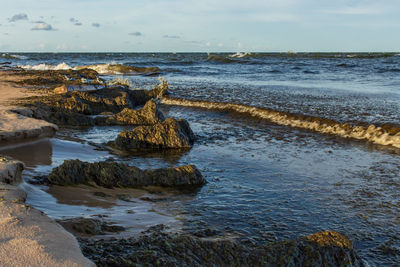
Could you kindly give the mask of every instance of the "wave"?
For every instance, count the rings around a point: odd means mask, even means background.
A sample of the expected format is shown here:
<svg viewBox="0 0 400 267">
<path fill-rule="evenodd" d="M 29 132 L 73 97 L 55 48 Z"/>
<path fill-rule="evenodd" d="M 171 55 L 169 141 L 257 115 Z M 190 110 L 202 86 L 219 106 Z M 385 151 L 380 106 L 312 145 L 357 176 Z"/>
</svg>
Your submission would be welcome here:
<svg viewBox="0 0 400 267">
<path fill-rule="evenodd" d="M 365 126 L 357 125 L 351 125 L 348 123 L 342 123 L 329 119 L 311 116 L 283 112 L 265 108 L 256 107 L 240 104 L 226 103 L 195 100 L 188 100 L 164 96 L 161 101 L 161 103 L 169 105 L 183 106 L 226 111 L 243 114 L 267 120 L 273 123 L 280 125 L 304 129 L 324 134 L 329 134 L 352 139 L 369 141 L 376 144 L 400 148 L 400 126 L 387 124 L 379 127 L 372 125 Z"/>
<path fill-rule="evenodd" d="M 91 69 L 96 71 L 100 74 L 107 75 L 136 74 L 144 74 L 149 75 L 158 74 L 161 70 L 157 67 L 144 67 L 128 66 L 121 64 L 114 64 L 116 63 L 108 64 L 86 65 L 72 67 L 64 62 L 61 63 L 57 65 L 44 64 L 44 63 L 36 65 L 20 65 L 20 67 L 26 70 L 68 70 L 73 69 L 71 70 Z"/>
<path fill-rule="evenodd" d="M 378 73 L 395 72 L 400 72 L 400 69 L 398 68 L 393 68 L 389 69 L 380 69 L 379 68 Z"/>
<path fill-rule="evenodd" d="M 358 66 L 354 64 L 350 64 L 342 63 L 340 64 L 335 65 L 338 67 L 350 68 L 354 68 Z"/>
<path fill-rule="evenodd" d="M 27 56 L 19 55 L 4 53 L 0 56 L 5 59 L 12 59 L 25 60 L 29 58 Z"/>
<path fill-rule="evenodd" d="M 207 61 L 209 62 L 226 63 L 233 63 L 238 62 L 234 60 L 224 56 L 220 55 L 216 55 L 208 54 L 208 56 Z"/>
<path fill-rule="evenodd" d="M 26 70 L 64 70 L 68 70 L 73 68 L 64 62 L 61 63 L 57 65 L 53 65 L 45 64 L 44 63 L 36 65 L 19 65 L 18 67 L 22 68 Z"/>
<path fill-rule="evenodd" d="M 88 65 L 78 66 L 74 68 L 78 70 L 86 68 L 92 69 L 96 71 L 100 74 L 106 75 L 131 74 L 146 74 L 148 75 L 159 74 L 160 70 L 158 67 L 143 67 L 129 66 L 121 64 L 98 64 L 96 65 Z"/>
<path fill-rule="evenodd" d="M 240 58 L 252 56 L 252 53 L 248 52 L 237 52 L 237 53 L 229 55 L 229 57 L 234 58 Z"/>
</svg>

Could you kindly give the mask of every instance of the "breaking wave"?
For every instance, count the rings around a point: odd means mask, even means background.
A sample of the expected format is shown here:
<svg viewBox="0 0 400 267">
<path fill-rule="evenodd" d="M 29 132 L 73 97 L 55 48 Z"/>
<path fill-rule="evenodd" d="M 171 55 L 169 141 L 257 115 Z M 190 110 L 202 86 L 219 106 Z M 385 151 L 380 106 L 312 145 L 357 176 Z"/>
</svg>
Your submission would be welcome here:
<svg viewBox="0 0 400 267">
<path fill-rule="evenodd" d="M 69 65 L 64 62 L 57 65 L 50 65 L 42 63 L 43 64 L 33 65 L 19 65 L 18 67 L 22 68 L 26 70 L 64 70 L 73 69 Z"/>
<path fill-rule="evenodd" d="M 237 52 L 237 53 L 229 55 L 229 57 L 234 58 L 240 58 L 252 56 L 252 53 L 248 52 L 242 53 L 244 52 Z"/>
<path fill-rule="evenodd" d="M 323 118 L 283 112 L 269 109 L 250 106 L 241 104 L 225 103 L 207 101 L 179 99 L 166 96 L 162 98 L 161 103 L 169 105 L 183 106 L 225 111 L 233 112 L 247 115 L 267 120 L 273 123 L 280 125 L 287 126 L 309 130 L 324 134 L 330 134 L 346 138 L 369 141 L 376 144 L 400 148 L 400 127 L 396 125 L 383 125 L 378 127 L 374 125 L 363 126 L 359 125 L 351 125 L 348 123 L 342 123 L 332 120 Z"/>
<path fill-rule="evenodd" d="M 161 70 L 157 67 L 143 67 L 129 66 L 121 64 L 98 64 L 96 65 L 90 65 L 78 66 L 74 68 L 78 70 L 86 68 L 92 69 L 96 71 L 100 74 L 108 75 L 123 74 L 145 74 L 149 75 L 158 74 Z"/>
<path fill-rule="evenodd" d="M 51 65 L 42 63 L 37 65 L 20 65 L 21 68 L 28 70 L 68 70 L 73 69 L 71 70 L 91 69 L 96 71 L 100 74 L 107 75 L 136 74 L 140 74 L 151 75 L 159 74 L 160 70 L 158 67 L 144 67 L 128 66 L 121 64 L 107 64 L 85 65 L 72 67 L 64 62 L 57 65 Z"/>
<path fill-rule="evenodd" d="M 2 58 L 7 59 L 12 59 L 25 60 L 29 58 L 26 56 L 21 55 L 17 55 L 5 53 L 4 52 L 1 56 Z"/>
</svg>

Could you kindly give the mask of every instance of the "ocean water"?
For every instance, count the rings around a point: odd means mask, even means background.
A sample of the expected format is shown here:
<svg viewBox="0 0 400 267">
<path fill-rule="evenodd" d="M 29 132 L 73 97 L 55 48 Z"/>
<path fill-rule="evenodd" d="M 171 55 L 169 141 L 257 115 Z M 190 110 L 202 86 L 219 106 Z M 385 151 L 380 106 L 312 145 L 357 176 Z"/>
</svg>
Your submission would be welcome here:
<svg viewBox="0 0 400 267">
<path fill-rule="evenodd" d="M 158 83 L 159 75 L 169 82 L 170 101 L 164 101 L 161 107 L 165 115 L 188 120 L 198 140 L 190 151 L 180 155 L 156 154 L 132 155 L 121 157 L 93 149 L 90 145 L 72 140 L 76 137 L 90 143 L 102 143 L 115 138 L 120 131 L 121 127 L 99 127 L 84 129 L 64 129 L 53 139 L 41 144 L 34 144 L 40 156 L 26 159 L 24 151 L 33 149 L 25 146 L 2 148 L 0 152 L 19 157 L 27 163 L 26 177 L 47 173 L 67 158 L 81 158 L 90 162 L 111 157 L 126 163 L 144 168 L 196 164 L 209 182 L 200 191 L 190 194 L 168 193 L 168 198 L 158 202 L 150 203 L 120 201 L 113 205 L 125 211 L 132 207 L 145 218 L 140 224 L 165 223 L 184 231 L 194 232 L 206 228 L 214 229 L 220 233 L 233 233 L 252 242 L 267 242 L 310 234 L 320 230 L 334 230 L 348 235 L 354 242 L 356 250 L 372 266 L 396 266 L 400 261 L 400 135 L 400 55 L 395 53 L 275 53 L 177 54 L 169 53 L 27 54 L 3 54 L 0 61 L 11 61 L 14 66 L 39 69 L 72 68 L 83 65 L 116 64 L 144 67 L 159 67 L 158 75 L 142 75 L 120 72 L 104 75 L 105 80 L 120 76 L 129 78 L 134 87 L 149 88 Z M 93 215 L 97 213 L 107 214 L 117 222 L 126 226 L 132 218 L 121 215 L 113 208 L 89 206 L 83 202 L 65 203 L 44 192 L 45 188 L 24 184 L 30 193 L 29 202 L 55 218 Z M 391 134 L 382 135 L 379 126 L 390 127 Z M 235 104 L 246 109 L 226 107 L 221 103 Z"/>
</svg>

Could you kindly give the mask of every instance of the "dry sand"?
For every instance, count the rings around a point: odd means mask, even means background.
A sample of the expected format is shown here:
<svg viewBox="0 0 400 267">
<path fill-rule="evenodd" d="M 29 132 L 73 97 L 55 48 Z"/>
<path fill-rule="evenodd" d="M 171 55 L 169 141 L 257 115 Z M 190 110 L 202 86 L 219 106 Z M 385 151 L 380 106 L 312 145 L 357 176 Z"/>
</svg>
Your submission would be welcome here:
<svg viewBox="0 0 400 267">
<path fill-rule="evenodd" d="M 26 194 L 22 189 L 18 188 L 18 184 L 22 181 L 21 176 L 24 165 L 20 162 L 0 156 L 0 266 L 95 266 L 92 262 L 84 257 L 74 236 L 64 230 L 61 226 L 41 212 L 25 204 Z M 11 104 L 13 100 L 33 95 L 33 92 L 12 83 L 21 77 L 5 72 L 0 72 L 0 141 L 5 142 L 16 141 L 27 138 L 29 139 L 54 135 L 57 129 L 56 125 L 11 112 L 16 109 Z M 29 115 L 29 110 L 21 110 L 21 113 Z"/>
</svg>

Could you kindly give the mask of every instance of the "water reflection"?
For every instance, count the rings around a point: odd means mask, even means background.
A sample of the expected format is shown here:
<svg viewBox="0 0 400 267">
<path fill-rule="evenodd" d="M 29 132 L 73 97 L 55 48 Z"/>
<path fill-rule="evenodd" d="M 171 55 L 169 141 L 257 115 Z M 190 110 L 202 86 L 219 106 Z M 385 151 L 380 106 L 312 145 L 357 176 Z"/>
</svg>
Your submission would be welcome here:
<svg viewBox="0 0 400 267">
<path fill-rule="evenodd" d="M 26 167 L 34 168 L 40 165 L 51 165 L 52 163 L 53 150 L 51 140 L 49 139 L 42 139 L 37 141 L 6 146 L 0 147 L 0 153 L 21 161 L 25 163 Z"/>
</svg>

